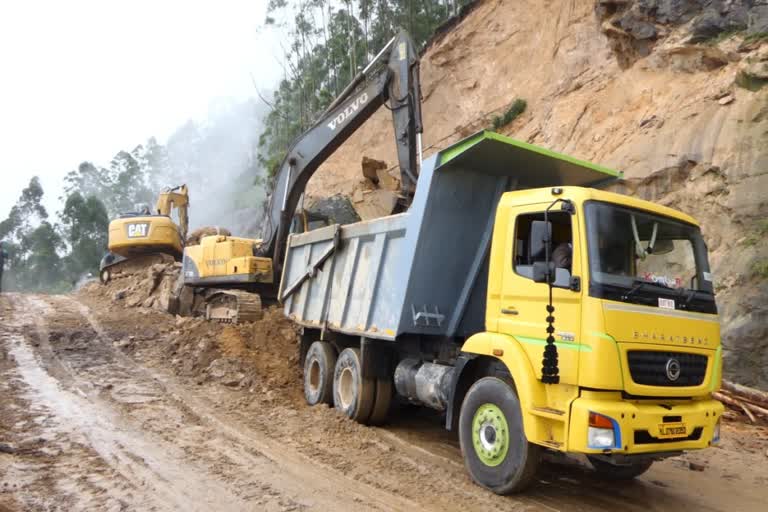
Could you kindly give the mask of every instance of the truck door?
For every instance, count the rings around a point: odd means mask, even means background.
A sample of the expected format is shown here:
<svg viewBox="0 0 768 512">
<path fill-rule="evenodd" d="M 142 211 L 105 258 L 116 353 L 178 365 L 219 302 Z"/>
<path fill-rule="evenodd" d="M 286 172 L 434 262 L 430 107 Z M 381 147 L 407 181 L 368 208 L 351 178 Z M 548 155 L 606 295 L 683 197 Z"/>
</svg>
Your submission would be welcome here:
<svg viewBox="0 0 768 512">
<path fill-rule="evenodd" d="M 551 260 L 556 264 L 556 278 L 553 294 L 555 338 L 558 350 L 560 383 L 577 385 L 580 343 L 581 303 L 581 293 L 570 289 L 572 275 L 582 275 L 578 226 L 575 215 L 561 211 L 556 207 L 550 210 L 548 226 L 544 221 L 544 211 L 549 203 L 515 208 L 511 210 L 513 216 L 506 239 L 508 260 L 504 265 L 498 326 L 499 331 L 514 336 L 521 344 L 529 356 L 533 368 L 540 379 L 543 354 L 547 336 L 547 325 L 548 284 L 533 282 L 533 262 L 545 260 L 543 239 L 548 228 L 553 239 Z"/>
</svg>

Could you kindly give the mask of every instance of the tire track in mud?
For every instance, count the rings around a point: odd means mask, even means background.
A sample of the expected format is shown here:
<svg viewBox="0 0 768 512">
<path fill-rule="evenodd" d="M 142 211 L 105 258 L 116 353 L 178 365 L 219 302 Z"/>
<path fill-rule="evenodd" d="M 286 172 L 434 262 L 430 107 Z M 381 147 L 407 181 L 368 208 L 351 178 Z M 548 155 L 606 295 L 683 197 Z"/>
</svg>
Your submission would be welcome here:
<svg viewBox="0 0 768 512">
<path fill-rule="evenodd" d="M 368 509 L 396 510 L 461 508 L 481 505 L 488 510 L 552 510 L 533 499 L 522 497 L 499 497 L 473 484 L 468 478 L 461 462 L 455 462 L 396 437 L 399 450 L 374 438 L 381 434 L 389 434 L 385 430 L 367 428 L 345 420 L 341 423 L 352 432 L 334 432 L 332 436 L 335 446 L 329 446 L 329 438 L 307 435 L 323 423 L 323 418 L 302 418 L 290 404 L 276 407 L 269 411 L 258 410 L 249 418 L 245 417 L 249 411 L 235 411 L 223 405 L 227 398 L 219 399 L 210 387 L 197 391 L 179 383 L 165 373 L 145 365 L 140 367 L 147 377 L 161 384 L 167 396 L 186 407 L 204 423 L 220 434 L 240 444 L 254 447 L 302 484 L 318 485 L 332 494 L 361 503 Z M 104 340 L 110 337 L 88 306 L 69 297 L 62 297 L 80 312 Z M 355 445 L 355 430 L 362 430 L 365 438 L 373 431 L 374 440 L 358 449 Z M 361 451 L 378 453 L 384 458 L 371 463 L 368 452 L 361 455 Z M 137 362 L 119 351 L 114 351 L 129 364 L 136 366 Z M 302 407 L 300 412 L 322 412 Z M 324 414 L 336 416 L 333 410 L 325 409 Z M 345 447 L 337 450 L 340 441 Z"/>
<path fill-rule="evenodd" d="M 81 510 L 253 509 L 276 510 L 467 510 L 630 510 L 756 510 L 755 487 L 743 490 L 708 473 L 692 473 L 667 461 L 633 483 L 607 484 L 575 464 L 545 464 L 538 481 L 524 496 L 499 497 L 473 484 L 465 472 L 454 435 L 444 431 L 437 416 L 408 411 L 395 416 L 386 428 L 364 427 L 340 417 L 332 408 L 305 406 L 294 393 L 297 389 L 271 389 L 269 382 L 258 382 L 254 394 L 189 377 L 175 375 L 168 361 L 167 344 L 175 319 L 148 315 L 140 309 L 113 310 L 84 298 L 90 307 L 70 296 L 16 296 L 14 325 L 9 330 L 0 322 L 0 345 L 15 351 L 18 368 L 7 369 L 0 356 L 0 379 L 13 373 L 11 383 L 0 381 L 0 393 L 26 397 L 9 410 L 28 436 L 45 438 L 46 449 L 11 466 L 12 477 L 22 482 L 37 474 L 37 484 L 26 486 L 37 494 L 22 509 Z M 141 338 L 145 317 L 166 326 Z M 122 340 L 134 333 L 138 340 L 126 348 Z M 5 505 L 0 474 L 0 510 Z M 9 457 L 0 453 L 0 470 Z M 56 389 L 46 388 L 46 377 Z M 726 496 L 718 499 L 719 487 Z"/>
<path fill-rule="evenodd" d="M 32 350 L 20 339 L 11 348 L 22 367 L 23 376 L 35 389 L 39 399 L 73 430 L 83 431 L 96 452 L 133 487 L 140 488 L 151 481 L 150 495 L 158 508 L 239 510 L 255 506 L 278 510 L 290 510 L 316 506 L 341 510 L 357 508 L 361 502 L 374 509 L 403 510 L 414 508 L 416 503 L 358 484 L 345 488 L 345 477 L 334 472 L 328 473 L 305 458 L 245 435 L 206 411 L 207 404 L 196 403 L 168 382 L 162 382 L 113 347 L 107 335 L 86 306 L 68 297 L 58 296 L 43 300 L 34 297 L 24 298 L 16 308 L 35 312 L 34 323 L 42 365 L 38 365 Z M 56 326 L 47 320 L 55 311 Z"/>
<path fill-rule="evenodd" d="M 93 370 L 100 367 L 112 373 L 109 381 L 129 377 L 129 373 L 109 362 L 103 351 L 79 337 L 59 351 L 50 342 L 51 334 L 45 320 L 46 313 L 52 312 L 42 301 L 33 298 L 24 300 L 29 309 L 37 312 L 33 320 L 41 358 L 38 359 L 24 337 L 15 337 L 10 340 L 9 351 L 16 361 L 18 373 L 29 388 L 28 396 L 33 404 L 48 411 L 50 421 L 56 434 L 75 439 L 95 451 L 102 463 L 114 473 L 112 477 L 122 486 L 130 487 L 131 505 L 136 508 L 201 510 L 219 506 L 226 508 L 242 508 L 246 504 L 215 481 L 200 480 L 195 473 L 187 471 L 178 462 L 184 455 L 171 447 L 147 440 L 143 433 L 130 427 L 120 414 L 110 409 L 100 397 L 102 391 L 95 384 L 104 381 L 104 376 Z M 56 308 L 57 319 L 66 321 L 72 332 L 86 337 L 91 334 L 75 329 L 77 318 L 67 318 L 66 312 Z M 84 497 L 89 494 L 86 489 L 78 489 L 73 494 Z M 57 330 L 52 333 L 57 335 L 62 332 Z M 49 375 L 47 368 L 53 369 Z"/>
</svg>

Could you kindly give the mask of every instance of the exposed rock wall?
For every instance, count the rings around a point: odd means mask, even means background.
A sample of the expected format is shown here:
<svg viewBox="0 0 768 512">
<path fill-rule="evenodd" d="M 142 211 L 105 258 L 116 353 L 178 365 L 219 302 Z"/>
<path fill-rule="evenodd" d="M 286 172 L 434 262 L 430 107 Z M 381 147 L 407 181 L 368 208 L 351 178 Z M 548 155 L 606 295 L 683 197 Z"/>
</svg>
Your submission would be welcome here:
<svg viewBox="0 0 768 512">
<path fill-rule="evenodd" d="M 432 44 L 422 58 L 424 141 L 427 156 L 490 124 L 490 114 L 507 106 L 516 98 L 525 98 L 529 109 L 502 132 L 511 136 L 624 171 L 627 180 L 615 188 L 686 211 L 700 220 L 710 249 L 724 331 L 726 374 L 742 382 L 768 388 L 768 182 L 768 86 L 768 52 L 764 45 L 768 10 L 767 1 L 601 0 L 542 1 L 538 0 L 489 0 L 482 2 L 450 32 Z M 361 179 L 361 155 L 395 164 L 396 158 L 389 112 L 383 109 L 336 153 L 309 183 L 309 194 L 319 196 L 340 193 L 350 195 Z"/>
</svg>

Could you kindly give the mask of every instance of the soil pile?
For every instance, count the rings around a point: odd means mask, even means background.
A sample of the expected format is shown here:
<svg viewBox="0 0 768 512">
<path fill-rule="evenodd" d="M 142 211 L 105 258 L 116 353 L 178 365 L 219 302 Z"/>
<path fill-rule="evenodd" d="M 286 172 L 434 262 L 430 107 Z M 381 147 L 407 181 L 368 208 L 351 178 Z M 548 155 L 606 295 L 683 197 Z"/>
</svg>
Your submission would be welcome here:
<svg viewBox="0 0 768 512">
<path fill-rule="evenodd" d="M 88 296 L 101 298 L 103 300 L 112 301 L 122 306 L 151 308 L 163 311 L 169 311 L 173 306 L 174 286 L 175 288 L 181 269 L 181 263 L 174 261 L 169 255 L 158 261 L 144 268 L 138 267 L 129 271 L 113 273 L 111 280 L 106 284 L 91 282 L 82 287 L 78 293 Z"/>
<path fill-rule="evenodd" d="M 163 350 L 171 366 L 177 374 L 194 378 L 200 383 L 212 381 L 228 386 L 260 392 L 268 399 L 279 397 L 301 400 L 300 378 L 301 370 L 298 363 L 298 338 L 295 328 L 278 307 L 270 307 L 264 311 L 264 318 L 253 323 L 233 324 L 220 324 L 199 319 L 176 317 L 175 329 L 170 332 Z"/>
</svg>

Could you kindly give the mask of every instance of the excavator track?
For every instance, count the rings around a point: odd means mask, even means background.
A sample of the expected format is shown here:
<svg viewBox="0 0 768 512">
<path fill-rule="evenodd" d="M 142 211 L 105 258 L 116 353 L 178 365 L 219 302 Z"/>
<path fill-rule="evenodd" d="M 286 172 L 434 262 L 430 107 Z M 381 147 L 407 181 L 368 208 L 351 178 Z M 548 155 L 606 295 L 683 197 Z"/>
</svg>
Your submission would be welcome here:
<svg viewBox="0 0 768 512">
<path fill-rule="evenodd" d="M 211 320 L 226 323 L 232 323 L 253 322 L 261 319 L 263 315 L 261 297 L 255 293 L 239 290 L 213 290 L 207 295 L 206 300 L 205 316 L 207 320 Z"/>
</svg>

